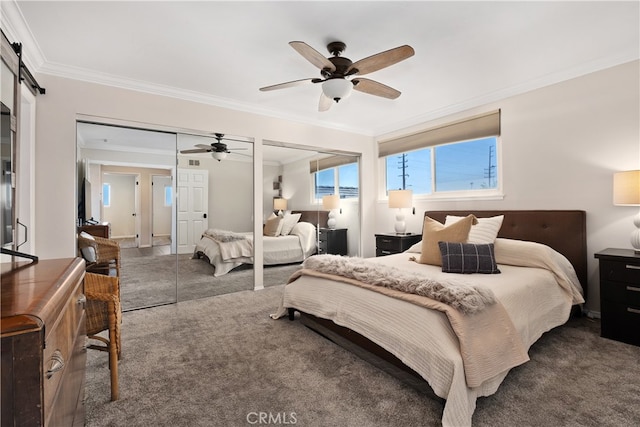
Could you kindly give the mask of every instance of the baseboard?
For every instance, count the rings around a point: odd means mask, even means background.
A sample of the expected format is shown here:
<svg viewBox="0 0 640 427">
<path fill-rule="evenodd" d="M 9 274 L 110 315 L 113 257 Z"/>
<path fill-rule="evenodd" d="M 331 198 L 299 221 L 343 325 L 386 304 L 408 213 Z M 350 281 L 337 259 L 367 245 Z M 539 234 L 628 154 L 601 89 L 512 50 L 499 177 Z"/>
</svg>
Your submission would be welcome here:
<svg viewBox="0 0 640 427">
<path fill-rule="evenodd" d="M 601 318 L 601 314 L 599 311 L 587 310 L 585 309 L 583 312 L 584 315 L 589 318 L 594 319 L 599 319 Z"/>
</svg>

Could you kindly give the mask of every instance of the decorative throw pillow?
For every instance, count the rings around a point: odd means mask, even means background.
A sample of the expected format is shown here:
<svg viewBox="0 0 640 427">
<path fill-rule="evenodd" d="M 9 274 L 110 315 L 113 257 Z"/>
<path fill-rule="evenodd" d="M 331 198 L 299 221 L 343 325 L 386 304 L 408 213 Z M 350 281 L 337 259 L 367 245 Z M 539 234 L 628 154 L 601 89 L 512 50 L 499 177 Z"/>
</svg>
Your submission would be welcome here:
<svg viewBox="0 0 640 427">
<path fill-rule="evenodd" d="M 282 224 L 282 228 L 280 234 L 281 235 L 285 236 L 290 234 L 293 227 L 297 224 L 301 217 L 301 213 L 297 213 L 295 214 L 285 214 L 283 218 Z"/>
<path fill-rule="evenodd" d="M 442 271 L 448 273 L 461 273 L 468 274 L 473 273 L 496 274 L 501 273 L 497 266 L 495 258 L 494 243 L 484 244 L 461 243 L 443 242 L 438 243 L 442 259 Z"/>
<path fill-rule="evenodd" d="M 504 215 L 497 216 L 486 218 L 477 218 L 477 224 L 472 225 L 468 238 L 468 243 L 474 243 L 478 244 L 489 243 L 494 243 L 503 222 Z M 453 216 L 447 215 L 445 222 L 445 226 L 448 226 L 464 218 L 460 216 Z"/>
<path fill-rule="evenodd" d="M 78 242 L 80 249 L 82 255 L 85 260 L 91 263 L 96 262 L 97 257 L 96 250 L 94 246 L 95 244 L 95 240 L 93 236 L 83 231 L 80 234 L 80 238 Z"/>
<path fill-rule="evenodd" d="M 265 224 L 263 231 L 263 236 L 270 236 L 274 237 L 278 236 L 281 230 L 282 226 L 282 218 L 274 215 L 268 218 Z"/>
<path fill-rule="evenodd" d="M 475 215 L 470 215 L 448 227 L 435 220 L 427 216 L 425 218 L 423 228 L 422 248 L 419 263 L 442 266 L 442 261 L 440 252 L 438 242 L 442 241 L 463 243 L 466 242 L 472 225 L 476 220 Z"/>
</svg>

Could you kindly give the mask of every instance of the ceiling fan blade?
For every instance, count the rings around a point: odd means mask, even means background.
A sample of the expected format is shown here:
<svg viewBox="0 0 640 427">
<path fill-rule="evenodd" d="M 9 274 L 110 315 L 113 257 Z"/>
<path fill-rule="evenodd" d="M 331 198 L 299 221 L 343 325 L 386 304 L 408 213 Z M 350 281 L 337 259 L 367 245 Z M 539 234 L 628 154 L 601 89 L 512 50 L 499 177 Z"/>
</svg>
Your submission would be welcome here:
<svg viewBox="0 0 640 427">
<path fill-rule="evenodd" d="M 328 97 L 322 92 L 320 96 L 318 111 L 322 112 L 325 111 L 329 110 L 333 103 L 333 100 Z"/>
<path fill-rule="evenodd" d="M 204 148 L 200 149 L 193 149 L 181 150 L 180 153 L 182 154 L 199 153 L 203 153 L 210 152 L 213 150 L 210 148 Z"/>
<path fill-rule="evenodd" d="M 249 149 L 247 148 L 228 148 L 227 151 L 243 151 Z"/>
<path fill-rule="evenodd" d="M 211 150 L 211 146 L 210 145 L 202 144 L 196 144 L 193 146 L 203 149 Z"/>
<path fill-rule="evenodd" d="M 312 82 L 315 80 L 319 80 L 321 79 L 313 78 L 308 78 L 306 79 L 296 80 L 264 87 L 263 87 L 258 90 L 263 91 L 268 91 L 298 86 L 302 85 L 308 82 Z"/>
<path fill-rule="evenodd" d="M 318 68 L 322 70 L 327 69 L 332 72 L 336 70 L 336 66 L 327 58 L 306 43 L 299 41 L 293 41 L 288 43 L 292 47 L 306 59 Z"/>
<path fill-rule="evenodd" d="M 390 99 L 395 99 L 400 96 L 401 92 L 395 89 L 373 80 L 368 79 L 364 78 L 352 79 L 352 81 L 354 84 L 354 90 Z"/>
<path fill-rule="evenodd" d="M 347 75 L 357 74 L 359 75 L 363 75 L 374 72 L 392 65 L 410 57 L 414 55 L 415 51 L 411 46 L 404 45 L 399 47 L 376 54 L 360 60 L 352 64 L 347 71 Z"/>
</svg>

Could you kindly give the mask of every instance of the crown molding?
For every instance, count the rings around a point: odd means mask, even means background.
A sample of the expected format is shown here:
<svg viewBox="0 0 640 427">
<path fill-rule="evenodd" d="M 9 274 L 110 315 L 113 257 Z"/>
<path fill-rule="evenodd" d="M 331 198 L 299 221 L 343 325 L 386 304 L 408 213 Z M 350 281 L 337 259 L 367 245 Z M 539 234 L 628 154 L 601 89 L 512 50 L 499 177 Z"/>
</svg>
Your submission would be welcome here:
<svg viewBox="0 0 640 427">
<path fill-rule="evenodd" d="M 0 3 L 1 10 L 0 17 L 0 22 L 5 33 L 10 41 L 22 43 L 23 48 L 22 55 L 22 60 L 30 71 L 36 72 L 46 63 L 46 59 L 40 47 L 28 26 L 15 0 L 2 0 Z"/>
</svg>

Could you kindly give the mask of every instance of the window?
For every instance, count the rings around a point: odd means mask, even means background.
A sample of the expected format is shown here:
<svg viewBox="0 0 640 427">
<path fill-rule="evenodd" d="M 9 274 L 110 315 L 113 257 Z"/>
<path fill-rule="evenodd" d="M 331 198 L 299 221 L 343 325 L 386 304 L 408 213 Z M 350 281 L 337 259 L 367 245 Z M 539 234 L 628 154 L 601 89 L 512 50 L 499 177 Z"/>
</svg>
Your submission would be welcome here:
<svg viewBox="0 0 640 427">
<path fill-rule="evenodd" d="M 485 190 L 498 188 L 496 147 L 497 149 L 497 137 L 490 137 L 474 140 L 440 145 L 428 148 L 387 156 L 386 161 L 387 192 L 394 189 L 411 189 L 415 195 L 424 194 L 435 194 L 444 192 Z"/>
<path fill-rule="evenodd" d="M 102 194 L 103 206 L 105 207 L 109 207 L 110 205 L 111 192 L 111 188 L 109 183 L 103 183 L 102 188 Z"/>
<path fill-rule="evenodd" d="M 494 196 L 502 185 L 499 181 L 499 143 L 501 114 L 500 109 L 492 112 L 437 126 L 414 134 L 410 134 L 379 142 L 379 157 L 385 161 L 381 164 L 385 169 L 385 191 L 396 189 L 412 189 L 414 195 L 434 195 L 455 193 L 456 197 Z"/>
<path fill-rule="evenodd" d="M 172 206 L 172 202 L 173 198 L 172 193 L 173 195 L 172 186 L 165 186 L 164 189 L 164 207 L 168 207 Z"/>
<path fill-rule="evenodd" d="M 341 199 L 354 198 L 359 198 L 359 176 L 358 163 L 350 163 L 339 166 L 320 170 L 314 172 L 314 196 L 316 200 L 320 200 L 325 195 L 339 194 Z"/>
</svg>

